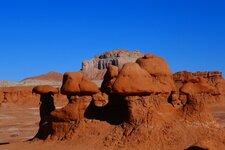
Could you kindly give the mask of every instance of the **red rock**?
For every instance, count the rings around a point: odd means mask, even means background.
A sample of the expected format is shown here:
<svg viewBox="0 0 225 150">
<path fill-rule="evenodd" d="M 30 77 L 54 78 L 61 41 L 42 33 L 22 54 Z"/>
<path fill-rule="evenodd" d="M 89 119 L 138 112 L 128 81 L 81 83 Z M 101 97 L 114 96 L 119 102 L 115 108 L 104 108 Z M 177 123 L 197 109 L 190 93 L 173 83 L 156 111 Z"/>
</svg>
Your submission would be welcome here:
<svg viewBox="0 0 225 150">
<path fill-rule="evenodd" d="M 143 69 L 136 63 L 126 63 L 123 67 L 119 73 L 118 77 L 117 77 L 115 82 L 113 85 L 112 92 L 115 93 L 123 95 L 145 95 L 150 94 L 157 91 L 160 91 L 159 87 L 156 86 L 156 85 L 151 77 L 148 72 Z"/>
<path fill-rule="evenodd" d="M 217 146 L 217 142 L 216 142 L 212 140 L 202 140 L 198 142 L 194 144 L 192 144 L 194 145 L 190 147 L 192 147 L 197 149 L 197 148 L 201 150 L 201 149 L 204 150 L 219 150 L 215 147 Z"/>
<path fill-rule="evenodd" d="M 54 94 L 59 93 L 58 89 L 53 87 L 49 85 L 42 85 L 38 86 L 35 86 L 32 91 L 35 93 L 40 94 L 46 94 L 50 93 Z"/>
<path fill-rule="evenodd" d="M 195 94 L 206 93 L 214 95 L 218 95 L 220 94 L 217 88 L 214 87 L 209 85 L 210 84 L 206 84 L 208 83 L 202 79 L 200 81 L 202 82 L 196 83 L 189 82 L 185 84 L 184 83 L 184 87 L 183 85 L 180 90 L 181 90 L 181 92 L 188 94 L 193 94 L 191 95 Z"/>
<path fill-rule="evenodd" d="M 34 107 L 39 106 L 40 95 L 38 94 L 32 93 L 34 86 L 23 86 L 19 87 L 0 87 L 0 103 L 13 104 L 15 105 L 30 106 Z M 68 101 L 65 96 L 58 93 L 56 94 L 55 95 L 55 102 L 56 106 L 60 106 L 65 105 Z"/>
<path fill-rule="evenodd" d="M 75 149 L 83 148 L 90 149 L 152 149 L 156 150 L 181 149 L 192 148 L 189 146 L 200 146 L 200 148 L 211 148 L 211 142 L 202 142 L 206 138 L 217 142 L 212 144 L 216 148 L 221 149 L 225 148 L 225 129 L 219 125 L 208 110 L 206 99 L 210 99 L 221 95 L 221 85 L 219 82 L 212 82 L 208 79 L 188 73 L 182 73 L 178 75 L 175 80 L 177 88 L 174 88 L 174 83 L 170 69 L 166 61 L 159 57 L 150 54 L 140 59 L 135 63 L 126 63 L 120 71 L 117 67 L 109 66 L 108 70 L 101 88 L 102 92 L 99 92 L 97 87 L 81 73 L 65 73 L 62 89 L 62 93 L 66 94 L 69 102 L 65 107 L 55 110 L 51 112 L 50 118 L 45 118 L 50 126 L 41 132 L 48 141 L 55 140 L 68 140 L 65 144 L 79 145 Z M 107 53 L 104 57 L 111 57 L 112 53 Z M 107 104 L 104 103 L 108 100 Z"/>
<path fill-rule="evenodd" d="M 118 67 L 111 65 L 109 65 L 109 66 L 105 75 L 104 74 L 104 79 L 101 86 L 101 91 L 108 93 L 111 93 L 112 91 L 112 87 L 118 75 L 119 71 Z"/>
<path fill-rule="evenodd" d="M 136 62 L 137 63 L 139 64 L 141 68 L 145 69 L 148 73 L 154 76 L 163 75 L 172 75 L 172 73 L 168 64 L 163 58 L 156 56 L 152 54 L 145 54 L 143 58 L 138 58 Z"/>
<path fill-rule="evenodd" d="M 68 104 L 64 107 L 56 110 L 51 113 L 51 117 L 53 121 L 67 122 L 70 121 L 79 121 L 79 120 L 84 118 L 84 115 L 86 110 L 90 103 L 92 99 L 92 97 L 90 96 L 71 96 L 70 98 L 70 102 L 72 102 Z"/>
<path fill-rule="evenodd" d="M 79 72 L 66 72 L 63 77 L 63 84 L 61 88 L 61 93 L 67 95 L 84 95 L 93 94 L 98 92 L 98 88 L 96 84 L 93 83 L 93 82 L 83 75 L 83 73 Z"/>
<path fill-rule="evenodd" d="M 105 93 L 99 92 L 97 93 L 93 95 L 92 95 L 94 102 L 95 106 L 102 107 L 106 105 L 107 103 L 108 105 L 109 98 L 107 94 Z"/>
<path fill-rule="evenodd" d="M 172 71 L 171 71 L 169 66 L 167 62 L 163 58 L 156 56 L 152 54 L 144 54 L 146 55 L 142 58 L 137 59 L 136 63 L 138 63 L 142 69 L 144 69 L 153 77 L 157 80 L 158 83 L 161 88 L 162 89 L 166 89 L 165 92 L 175 91 L 175 86 L 172 75 Z"/>
</svg>

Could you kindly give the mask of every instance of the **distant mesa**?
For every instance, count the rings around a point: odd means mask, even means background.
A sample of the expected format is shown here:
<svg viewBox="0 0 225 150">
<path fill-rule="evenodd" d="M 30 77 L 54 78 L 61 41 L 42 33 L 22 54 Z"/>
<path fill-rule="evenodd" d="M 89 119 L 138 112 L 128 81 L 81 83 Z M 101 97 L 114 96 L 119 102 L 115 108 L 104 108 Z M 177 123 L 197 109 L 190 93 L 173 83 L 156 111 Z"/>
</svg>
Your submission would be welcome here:
<svg viewBox="0 0 225 150">
<path fill-rule="evenodd" d="M 104 75 L 109 65 L 112 65 L 122 68 L 123 65 L 128 62 L 134 62 L 139 58 L 144 56 L 145 55 L 138 50 L 133 50 L 135 51 L 131 52 L 126 49 L 117 49 L 112 51 L 106 52 L 100 55 L 96 55 L 93 59 L 85 61 L 82 62 L 82 68 L 81 70 L 84 74 L 86 76 L 90 79 L 93 80 L 103 80 Z"/>
</svg>

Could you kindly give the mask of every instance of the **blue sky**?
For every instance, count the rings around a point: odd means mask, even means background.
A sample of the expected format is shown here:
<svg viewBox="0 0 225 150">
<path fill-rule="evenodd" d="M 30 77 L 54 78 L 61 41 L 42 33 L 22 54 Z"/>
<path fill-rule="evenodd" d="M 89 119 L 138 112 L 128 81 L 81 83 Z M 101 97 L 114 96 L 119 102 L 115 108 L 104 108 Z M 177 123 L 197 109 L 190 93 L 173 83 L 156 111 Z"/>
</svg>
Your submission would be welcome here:
<svg viewBox="0 0 225 150">
<path fill-rule="evenodd" d="M 225 0 L 219 0 L 149 0 L 145 1 L 141 0 L 136 1 L 116 0 L 75 0 L 71 1 L 45 0 L 0 0 L 0 65 L 1 71 L 0 76 L 0 80 L 5 80 L 18 81 L 24 78 L 38 75 L 53 71 L 59 72 L 63 73 L 67 71 L 78 71 L 81 67 L 81 61 L 90 59 L 94 56 L 103 52 L 119 48 L 133 50 L 137 49 L 144 53 L 152 53 L 165 58 L 168 62 L 173 72 L 184 70 L 191 71 L 209 71 L 218 70 L 225 73 Z"/>
</svg>

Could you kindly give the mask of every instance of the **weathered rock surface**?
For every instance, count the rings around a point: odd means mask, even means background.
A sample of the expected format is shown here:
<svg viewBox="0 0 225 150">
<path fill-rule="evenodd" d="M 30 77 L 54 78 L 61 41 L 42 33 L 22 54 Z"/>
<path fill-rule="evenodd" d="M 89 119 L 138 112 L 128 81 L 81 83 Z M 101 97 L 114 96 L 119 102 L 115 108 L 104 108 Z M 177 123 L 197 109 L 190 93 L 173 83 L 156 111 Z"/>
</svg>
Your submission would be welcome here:
<svg viewBox="0 0 225 150">
<path fill-rule="evenodd" d="M 103 80 L 104 75 L 109 65 L 113 65 L 118 67 L 120 68 L 122 67 L 124 63 L 130 62 L 134 62 L 138 59 L 137 58 L 143 57 L 144 54 L 141 53 L 137 50 L 130 52 L 128 50 L 124 49 L 118 49 L 116 50 L 107 52 L 100 55 L 96 55 L 93 59 L 87 61 L 83 61 L 82 64 L 82 71 L 89 79 L 94 80 Z"/>
<path fill-rule="evenodd" d="M 35 86 L 25 86 L 19 87 L 19 86 L 17 87 L 0 87 L 0 104 L 3 103 L 19 105 L 27 106 L 31 106 L 35 107 L 40 105 L 39 104 L 40 95 L 33 93 L 32 91 L 34 87 Z M 67 100 L 66 96 L 63 95 L 59 93 L 55 94 L 55 102 L 57 106 L 62 106 L 66 104 Z"/>
<path fill-rule="evenodd" d="M 33 92 L 39 94 L 49 94 L 47 93 L 55 94 L 59 93 L 59 90 L 58 89 L 53 87 L 49 85 L 43 85 L 41 86 L 35 86 L 32 91 Z"/>
<path fill-rule="evenodd" d="M 175 83 L 178 93 L 180 93 L 180 100 L 184 102 L 185 102 L 184 93 L 189 95 L 191 94 L 195 94 L 208 93 L 204 95 L 204 101 L 207 103 L 224 103 L 224 99 L 225 99 L 224 95 L 225 79 L 223 79 L 222 74 L 222 73 L 217 71 L 213 72 L 200 72 L 194 73 L 185 71 L 181 71 L 174 74 L 173 73 L 173 78 L 175 82 Z"/>
<path fill-rule="evenodd" d="M 91 80 L 84 76 L 85 75 L 81 72 L 66 72 L 63 77 L 63 83 L 61 89 L 61 93 L 67 95 L 84 95 L 93 94 L 98 92 L 98 88 L 96 84 L 91 81 Z"/>
<path fill-rule="evenodd" d="M 49 126 L 49 133 L 45 140 L 66 140 L 75 143 L 82 143 L 84 150 L 89 148 L 94 149 L 145 149 L 164 150 L 179 149 L 206 148 L 211 149 L 215 148 L 220 149 L 225 149 L 225 129 L 219 125 L 206 107 L 208 103 L 205 99 L 212 99 L 222 95 L 215 81 L 211 82 L 206 78 L 184 72 L 174 76 L 174 80 L 172 80 L 172 74 L 168 65 L 165 60 L 151 54 L 149 54 L 141 58 L 135 63 L 125 63 L 121 69 L 115 66 L 109 66 L 99 93 L 98 91 L 86 93 L 81 91 L 80 89 L 83 78 L 90 83 L 88 79 L 82 73 L 69 74 L 65 74 L 62 89 L 62 93 L 67 95 L 68 103 L 65 107 L 52 111 L 50 116 L 51 126 Z M 91 86 L 84 86 L 83 91 L 88 91 Z M 97 103 L 102 100 L 108 103 Z"/>
</svg>

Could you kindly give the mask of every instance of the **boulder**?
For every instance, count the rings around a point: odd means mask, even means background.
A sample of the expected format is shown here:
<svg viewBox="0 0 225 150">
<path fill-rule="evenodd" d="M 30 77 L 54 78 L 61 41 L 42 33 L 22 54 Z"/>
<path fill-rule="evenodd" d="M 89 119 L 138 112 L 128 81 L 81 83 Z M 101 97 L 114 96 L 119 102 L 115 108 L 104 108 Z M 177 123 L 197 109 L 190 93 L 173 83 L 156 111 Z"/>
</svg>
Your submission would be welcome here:
<svg viewBox="0 0 225 150">
<path fill-rule="evenodd" d="M 101 86 L 101 91 L 108 93 L 111 93 L 112 91 L 112 87 L 117 77 L 119 72 L 119 68 L 113 65 L 109 65 L 109 66 L 105 75 L 104 74 L 104 79 Z"/>
<path fill-rule="evenodd" d="M 155 79 L 161 87 L 163 89 L 167 89 L 168 91 L 166 92 L 175 91 L 175 86 L 172 75 L 172 72 L 168 64 L 165 59 L 162 58 L 154 55 L 152 54 L 145 54 L 144 57 L 137 59 L 136 63 L 138 63 L 142 69 L 146 70 L 151 76 L 155 78 Z"/>
<path fill-rule="evenodd" d="M 126 95 L 147 95 L 153 93 L 170 93 L 174 88 L 173 80 L 168 76 L 168 78 L 162 78 L 158 77 L 156 78 L 149 74 L 145 69 L 141 68 L 139 64 L 137 63 L 126 63 L 120 71 L 118 76 L 115 81 L 113 85 L 112 92 L 117 94 Z M 164 80 L 161 79 L 166 79 Z"/>
<path fill-rule="evenodd" d="M 161 75 L 172 75 L 172 73 L 168 64 L 163 58 L 156 56 L 152 54 L 145 54 L 144 57 L 136 59 L 138 60 L 135 62 L 139 64 L 141 68 L 145 69 L 148 73 L 154 76 Z"/>
<path fill-rule="evenodd" d="M 157 91 L 160 91 L 159 87 L 155 84 L 152 78 L 148 72 L 140 67 L 137 63 L 126 63 L 121 70 L 113 85 L 112 92 L 117 94 L 126 95 L 145 95 L 150 94 Z"/>
<path fill-rule="evenodd" d="M 78 72 L 66 72 L 63 77 L 63 84 L 61 88 L 61 93 L 65 95 L 90 95 L 98 92 L 99 91 L 97 85 L 94 83 L 89 79 L 82 74 L 84 73 Z"/>
<path fill-rule="evenodd" d="M 33 92 L 39 94 L 46 94 L 50 93 L 54 94 L 59 93 L 58 89 L 53 87 L 49 85 L 42 85 L 38 86 L 35 86 L 32 91 Z"/>
</svg>

